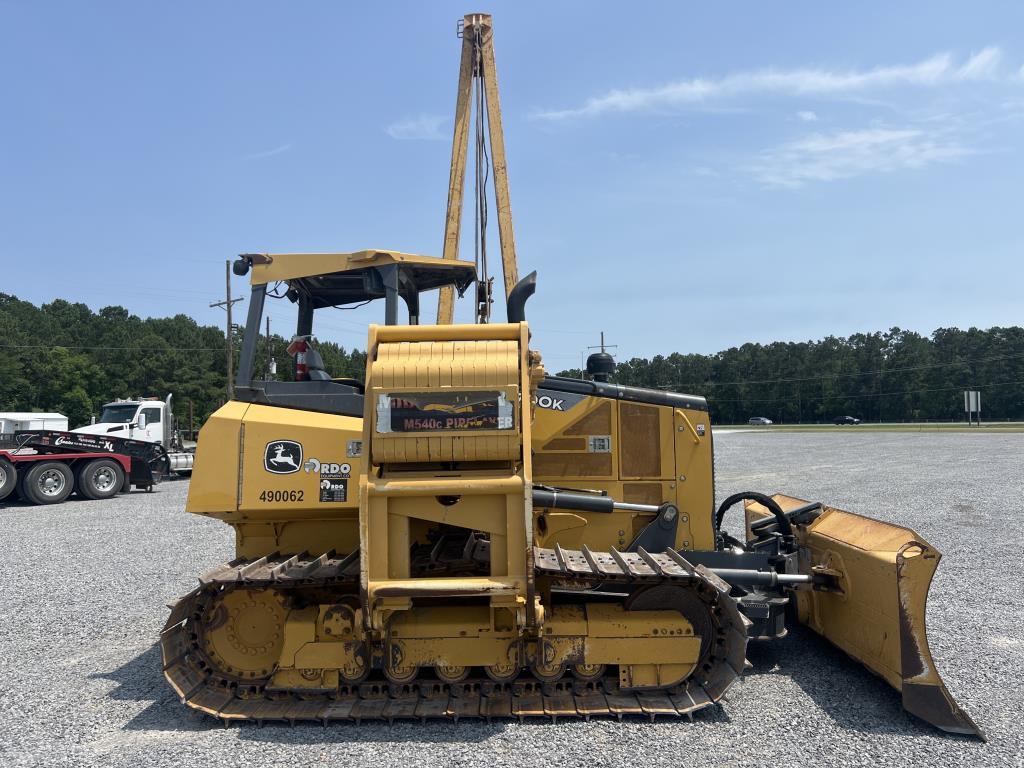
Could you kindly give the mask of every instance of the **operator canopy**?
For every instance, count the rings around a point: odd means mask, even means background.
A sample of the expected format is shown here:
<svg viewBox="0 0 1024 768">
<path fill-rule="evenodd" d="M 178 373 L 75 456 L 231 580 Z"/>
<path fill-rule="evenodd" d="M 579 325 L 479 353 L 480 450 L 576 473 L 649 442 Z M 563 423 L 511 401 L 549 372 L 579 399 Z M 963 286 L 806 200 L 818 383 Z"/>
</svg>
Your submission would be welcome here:
<svg viewBox="0 0 1024 768">
<path fill-rule="evenodd" d="M 251 284 L 255 286 L 284 281 L 289 285 L 289 296 L 294 302 L 300 295 L 307 296 L 313 309 L 363 302 L 386 297 L 387 288 L 393 286 L 404 298 L 447 285 L 453 286 L 461 295 L 476 278 L 476 268 L 472 262 L 373 249 L 350 253 L 304 254 L 243 254 L 235 263 L 235 273 L 243 275 L 252 267 Z"/>
</svg>

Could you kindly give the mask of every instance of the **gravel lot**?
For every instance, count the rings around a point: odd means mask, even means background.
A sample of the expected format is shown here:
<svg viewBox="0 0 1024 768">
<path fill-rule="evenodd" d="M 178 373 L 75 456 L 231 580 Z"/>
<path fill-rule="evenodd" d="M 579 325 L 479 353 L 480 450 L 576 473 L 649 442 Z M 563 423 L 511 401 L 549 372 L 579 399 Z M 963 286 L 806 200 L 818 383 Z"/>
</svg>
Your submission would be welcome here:
<svg viewBox="0 0 1024 768">
<path fill-rule="evenodd" d="M 1021 551 L 1017 527 L 1024 495 L 1024 435 L 906 434 L 856 433 L 736 433 L 717 436 L 718 496 L 740 490 L 781 490 L 913 527 L 947 555 L 934 582 L 928 615 L 932 651 L 952 693 L 989 736 L 989 744 L 939 733 L 902 712 L 897 693 L 833 648 L 801 629 L 775 644 L 750 646 L 752 669 L 721 706 L 698 714 L 695 721 L 530 723 L 446 723 L 223 728 L 186 711 L 164 682 L 155 640 L 167 614 L 165 605 L 194 586 L 196 573 L 232 557 L 233 535 L 227 526 L 183 513 L 187 482 L 168 482 L 152 494 L 135 493 L 105 503 L 72 501 L 49 508 L 0 503 L 0 587 L 0 766 L 98 765 L 103 766 L 372 764 L 377 765 L 453 765 L 556 764 L 560 766 L 647 765 L 729 766 L 808 765 L 1024 765 L 1019 714 L 1024 707 L 1019 660 L 1024 651 L 1019 594 Z M 739 511 L 728 523 L 739 530 Z"/>
</svg>

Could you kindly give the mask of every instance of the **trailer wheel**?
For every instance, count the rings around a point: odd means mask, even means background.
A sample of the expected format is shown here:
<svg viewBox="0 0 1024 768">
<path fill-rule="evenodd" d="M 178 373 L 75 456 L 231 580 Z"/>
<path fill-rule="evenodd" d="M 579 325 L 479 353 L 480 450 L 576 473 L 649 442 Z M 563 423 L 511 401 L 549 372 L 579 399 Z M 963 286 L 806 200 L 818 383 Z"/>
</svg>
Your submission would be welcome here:
<svg viewBox="0 0 1024 768">
<path fill-rule="evenodd" d="M 50 504 L 62 502 L 68 498 L 74 488 L 74 476 L 69 466 L 62 462 L 38 462 L 26 473 L 23 483 L 23 491 L 28 500 L 37 504 Z"/>
<path fill-rule="evenodd" d="M 17 484 L 17 471 L 13 463 L 5 459 L 0 459 L 0 500 L 3 500 L 13 492 Z"/>
<path fill-rule="evenodd" d="M 122 467 L 118 462 L 108 459 L 97 459 L 85 463 L 76 473 L 76 485 L 80 494 L 89 499 L 98 500 L 111 498 L 119 493 L 124 481 L 124 472 Z"/>
</svg>

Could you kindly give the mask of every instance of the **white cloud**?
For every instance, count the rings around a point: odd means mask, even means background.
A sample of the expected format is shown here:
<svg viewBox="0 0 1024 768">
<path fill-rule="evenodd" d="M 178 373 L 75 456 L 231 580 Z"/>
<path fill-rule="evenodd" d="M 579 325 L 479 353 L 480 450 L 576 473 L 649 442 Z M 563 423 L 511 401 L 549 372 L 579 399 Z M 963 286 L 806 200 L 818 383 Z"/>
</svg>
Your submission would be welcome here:
<svg viewBox="0 0 1024 768">
<path fill-rule="evenodd" d="M 988 47 L 968 59 L 958 67 L 951 53 L 941 53 L 914 64 L 876 67 L 871 69 L 839 71 L 814 68 L 786 70 L 767 69 L 737 73 L 718 78 L 682 80 L 656 87 L 613 90 L 603 95 L 589 98 L 582 106 L 567 109 L 540 111 L 534 114 L 535 118 L 554 121 L 616 113 L 677 108 L 706 103 L 713 100 L 746 95 L 830 96 L 854 94 L 872 90 L 901 87 L 929 87 L 995 78 L 1002 53 L 998 47 Z"/>
<path fill-rule="evenodd" d="M 1002 51 L 997 47 L 991 46 L 972 56 L 957 73 L 959 80 L 990 79 L 996 76 L 1002 57 Z"/>
<path fill-rule="evenodd" d="M 808 110 L 803 110 L 798 112 L 797 111 L 797 116 L 801 121 L 808 122 L 815 122 L 819 119 L 815 112 Z"/>
<path fill-rule="evenodd" d="M 890 172 L 902 169 L 917 169 L 940 162 L 947 162 L 975 153 L 972 149 L 939 133 L 930 134 L 916 128 L 871 128 L 830 134 L 815 133 L 763 153 L 759 161 L 749 169 L 762 184 L 771 187 L 799 187 L 809 182 L 839 180 L 871 173 Z"/>
<path fill-rule="evenodd" d="M 269 157 L 290 151 L 293 146 L 289 143 L 271 149 L 257 152 L 243 156 L 247 160 L 264 158 Z"/>
<path fill-rule="evenodd" d="M 394 139 L 401 140 L 442 140 L 446 138 L 442 129 L 449 119 L 445 116 L 422 114 L 415 117 L 405 118 L 389 125 L 385 128 L 385 132 Z"/>
</svg>

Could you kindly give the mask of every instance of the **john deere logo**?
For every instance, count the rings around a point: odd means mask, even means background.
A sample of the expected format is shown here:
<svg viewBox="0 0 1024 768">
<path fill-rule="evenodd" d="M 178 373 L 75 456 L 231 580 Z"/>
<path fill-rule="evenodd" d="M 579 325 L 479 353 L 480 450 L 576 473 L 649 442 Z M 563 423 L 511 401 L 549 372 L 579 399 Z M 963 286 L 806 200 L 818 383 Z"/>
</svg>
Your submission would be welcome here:
<svg viewBox="0 0 1024 768">
<path fill-rule="evenodd" d="M 267 444 L 265 452 L 264 464 L 266 471 L 276 474 L 287 474 L 298 472 L 302 465 L 303 451 L 301 444 L 295 441 L 283 440 L 276 440 Z"/>
</svg>

